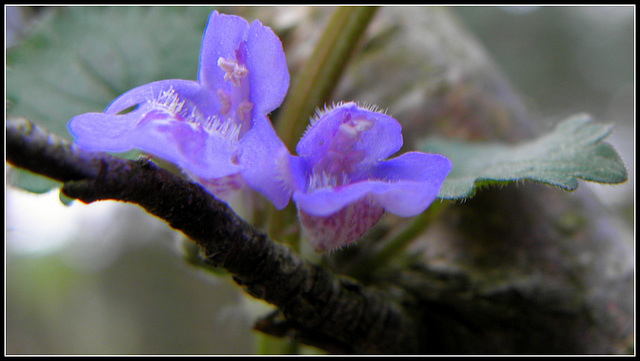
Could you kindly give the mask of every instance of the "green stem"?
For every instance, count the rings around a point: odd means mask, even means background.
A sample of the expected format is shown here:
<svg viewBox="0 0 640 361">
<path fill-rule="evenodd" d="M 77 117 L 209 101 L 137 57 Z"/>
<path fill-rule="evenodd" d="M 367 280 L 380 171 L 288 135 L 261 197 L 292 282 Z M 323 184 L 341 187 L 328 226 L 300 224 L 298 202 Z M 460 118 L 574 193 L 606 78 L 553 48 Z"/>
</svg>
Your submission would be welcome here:
<svg viewBox="0 0 640 361">
<path fill-rule="evenodd" d="M 408 225 L 398 233 L 394 235 L 388 240 L 384 242 L 382 248 L 371 256 L 360 265 L 357 270 L 357 275 L 369 274 L 375 269 L 387 264 L 391 259 L 405 249 L 407 245 L 423 232 L 431 222 L 434 219 L 448 206 L 448 203 L 438 203 L 434 202 L 427 210 L 411 219 Z"/>
<path fill-rule="evenodd" d="M 308 124 L 309 117 L 313 115 L 315 109 L 325 103 L 336 86 L 341 75 L 347 64 L 347 60 L 360 40 L 363 33 L 376 11 L 378 7 L 346 7 L 340 6 L 332 14 L 309 60 L 297 76 L 294 86 L 289 90 L 287 98 L 281 110 L 276 125 L 277 132 L 289 149 L 294 149 L 299 138 Z"/>
</svg>

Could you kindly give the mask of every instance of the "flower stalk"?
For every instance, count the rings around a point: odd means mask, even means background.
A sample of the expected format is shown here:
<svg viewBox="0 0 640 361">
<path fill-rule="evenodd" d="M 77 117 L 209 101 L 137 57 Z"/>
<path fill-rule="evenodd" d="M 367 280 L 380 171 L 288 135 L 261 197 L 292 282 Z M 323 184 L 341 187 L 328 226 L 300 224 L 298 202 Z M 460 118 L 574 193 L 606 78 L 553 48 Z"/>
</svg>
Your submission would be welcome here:
<svg viewBox="0 0 640 361">
<path fill-rule="evenodd" d="M 359 279 L 374 272 L 377 269 L 385 267 L 388 263 L 406 249 L 408 245 L 424 232 L 434 219 L 444 211 L 451 203 L 433 202 L 427 210 L 412 218 L 404 228 L 397 233 L 390 235 L 387 240 L 381 241 L 382 246 L 361 262 L 357 268 L 352 271 L 351 275 Z"/>
</svg>

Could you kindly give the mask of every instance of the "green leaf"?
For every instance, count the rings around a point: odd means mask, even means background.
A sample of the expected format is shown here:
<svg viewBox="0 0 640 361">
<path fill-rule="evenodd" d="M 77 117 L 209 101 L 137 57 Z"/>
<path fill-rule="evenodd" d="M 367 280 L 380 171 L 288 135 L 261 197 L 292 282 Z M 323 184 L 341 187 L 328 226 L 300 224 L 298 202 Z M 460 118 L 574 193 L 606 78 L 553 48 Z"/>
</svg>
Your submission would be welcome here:
<svg viewBox="0 0 640 361">
<path fill-rule="evenodd" d="M 186 7 L 62 7 L 53 9 L 43 17 L 30 35 L 20 47 L 7 50 L 6 92 L 10 114 L 27 118 L 44 126 L 55 134 L 70 138 L 65 125 L 72 116 L 87 112 L 100 112 L 116 97 L 134 87 L 158 80 L 177 78 L 196 80 L 201 38 L 211 8 Z"/>
<path fill-rule="evenodd" d="M 208 16 L 213 9 L 204 7 L 62 7 L 53 9 L 41 18 L 35 28 L 19 47 L 7 49 L 6 90 L 8 114 L 12 116 L 22 116 L 43 126 L 53 133 L 68 139 L 67 123 L 73 116 L 88 112 L 100 112 L 117 96 L 137 86 L 164 79 L 185 79 L 196 80 L 201 39 Z M 13 184 L 26 190 L 39 193 L 46 192 L 60 184 L 16 169 Z"/>
<path fill-rule="evenodd" d="M 621 183 L 627 180 L 627 174 L 624 164 L 612 146 L 601 142 L 612 130 L 611 126 L 594 123 L 588 115 L 580 114 L 571 117 L 559 123 L 553 131 L 532 141 L 514 145 L 498 143 L 468 143 L 437 138 L 432 138 L 422 142 L 418 148 L 425 152 L 442 154 L 452 161 L 452 169 L 442 186 L 437 198 L 448 199 L 462 199 L 472 196 L 478 187 L 494 184 L 501 184 L 526 180 L 544 183 L 570 191 L 575 190 L 578 185 L 577 177 L 589 181 L 611 184 Z"/>
</svg>

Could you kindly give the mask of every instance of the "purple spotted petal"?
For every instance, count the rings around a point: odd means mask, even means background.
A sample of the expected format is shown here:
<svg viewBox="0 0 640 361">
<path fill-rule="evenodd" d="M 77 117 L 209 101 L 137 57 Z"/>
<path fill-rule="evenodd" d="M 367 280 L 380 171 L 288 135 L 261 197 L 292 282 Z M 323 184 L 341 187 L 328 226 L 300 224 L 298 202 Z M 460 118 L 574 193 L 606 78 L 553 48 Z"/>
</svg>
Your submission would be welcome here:
<svg viewBox="0 0 640 361">
<path fill-rule="evenodd" d="M 312 215 L 299 208 L 298 215 L 304 236 L 310 243 L 315 252 L 320 253 L 340 248 L 351 243 L 359 238 L 378 222 L 378 221 L 384 214 L 384 208 L 378 205 L 370 199 L 366 197 L 353 202 L 339 211 L 330 215 L 323 217 Z"/>
</svg>

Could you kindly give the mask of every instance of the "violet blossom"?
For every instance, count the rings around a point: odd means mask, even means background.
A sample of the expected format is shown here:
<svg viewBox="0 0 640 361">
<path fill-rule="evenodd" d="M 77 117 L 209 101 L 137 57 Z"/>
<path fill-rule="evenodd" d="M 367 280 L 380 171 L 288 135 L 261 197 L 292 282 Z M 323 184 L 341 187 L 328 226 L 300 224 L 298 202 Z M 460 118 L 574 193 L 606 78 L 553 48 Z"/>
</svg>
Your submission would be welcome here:
<svg viewBox="0 0 640 361">
<path fill-rule="evenodd" d="M 304 236 L 311 244 L 315 251 L 320 252 L 336 249 L 356 241 L 380 219 L 385 211 L 403 217 L 414 216 L 424 211 L 434 200 L 444 179 L 451 169 L 451 162 L 444 156 L 411 151 L 389 160 L 384 160 L 398 151 L 403 143 L 400 124 L 390 116 L 371 109 L 362 108 L 353 103 L 344 103 L 318 115 L 299 142 L 296 149 L 298 156 L 289 156 L 287 170 L 283 177 L 292 190 Z"/>
<path fill-rule="evenodd" d="M 167 160 L 175 164 L 214 195 L 224 200 L 247 185 L 266 196 L 277 208 L 283 208 L 288 202 L 291 193 L 282 188 L 278 180 L 273 154 L 288 151 L 275 132 L 267 115 L 281 104 L 289 86 L 289 75 L 281 42 L 271 29 L 254 20 L 251 24 L 237 16 L 220 14 L 215 11 L 210 14 L 202 40 L 197 81 L 175 79 L 158 81 L 137 87 L 119 96 L 101 113 L 87 113 L 71 118 L 68 127 L 78 146 L 87 150 L 120 152 L 137 149 Z M 135 106 L 134 111 L 124 111 Z"/>
<path fill-rule="evenodd" d="M 388 115 L 350 103 L 342 104 L 318 116 L 297 145 L 297 156 L 292 156 L 275 132 L 267 115 L 280 105 L 288 89 L 289 77 L 281 42 L 273 32 L 256 20 L 249 24 L 240 17 L 220 14 L 214 10 L 210 16 L 203 36 L 197 81 L 172 79 L 153 82 L 130 90 L 116 99 L 101 113 L 87 113 L 72 118 L 68 125 L 77 146 L 88 150 L 120 152 L 135 148 L 172 162 L 219 199 L 226 200 L 248 187 L 264 195 L 279 209 L 285 208 L 291 196 L 296 204 L 303 232 L 316 251 L 321 252 L 338 248 L 355 241 L 374 225 L 386 211 L 406 218 L 419 214 L 432 203 L 451 167 L 449 160 L 440 155 L 409 152 L 392 159 L 384 160 L 398 151 L 403 144 L 400 124 Z"/>
</svg>

